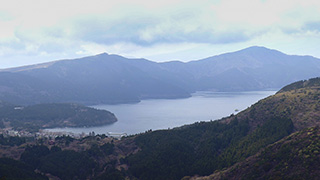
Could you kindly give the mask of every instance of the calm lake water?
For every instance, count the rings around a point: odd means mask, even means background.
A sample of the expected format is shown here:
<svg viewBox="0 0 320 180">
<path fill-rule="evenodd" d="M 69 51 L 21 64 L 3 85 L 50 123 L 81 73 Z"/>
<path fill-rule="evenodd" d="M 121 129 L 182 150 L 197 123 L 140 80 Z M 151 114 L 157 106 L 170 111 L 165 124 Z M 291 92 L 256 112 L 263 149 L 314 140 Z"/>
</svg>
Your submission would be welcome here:
<svg viewBox="0 0 320 180">
<path fill-rule="evenodd" d="M 51 129 L 49 130 L 58 132 L 63 131 L 77 133 L 88 133 L 93 131 L 97 134 L 106 134 L 107 132 L 111 132 L 133 134 L 144 132 L 150 129 L 154 130 L 161 129 L 166 129 L 181 126 L 187 124 L 191 124 L 198 121 L 205 121 L 216 120 L 229 115 L 233 113 L 236 114 L 236 110 L 240 111 L 245 109 L 260 100 L 270 95 L 274 95 L 276 91 L 252 91 L 248 92 L 198 92 L 193 94 L 192 97 L 185 99 L 160 99 L 144 100 L 136 104 L 103 105 L 90 106 L 99 109 L 104 109 L 110 111 L 115 114 L 118 119 L 116 123 L 109 125 L 97 127 L 81 128 L 59 128 Z"/>
</svg>

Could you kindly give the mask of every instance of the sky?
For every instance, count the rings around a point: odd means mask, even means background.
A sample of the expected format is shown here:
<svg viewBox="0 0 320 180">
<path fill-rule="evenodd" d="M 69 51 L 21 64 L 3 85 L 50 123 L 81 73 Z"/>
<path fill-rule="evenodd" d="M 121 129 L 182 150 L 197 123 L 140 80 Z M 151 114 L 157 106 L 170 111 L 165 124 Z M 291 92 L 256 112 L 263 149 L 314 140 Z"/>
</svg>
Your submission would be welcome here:
<svg viewBox="0 0 320 180">
<path fill-rule="evenodd" d="M 309 55 L 320 58 L 320 0 L 196 0 L 65 0 L 29 0 L 25 1 L 17 0 L 0 0 L 0 69 L 5 68 L 45 62 L 63 59 L 70 59 L 103 53 L 116 54 L 131 58 L 144 58 L 158 62 L 174 60 L 187 61 L 200 59 L 253 46 L 262 46 L 272 49 L 277 49 L 287 54 L 302 55 Z"/>
</svg>

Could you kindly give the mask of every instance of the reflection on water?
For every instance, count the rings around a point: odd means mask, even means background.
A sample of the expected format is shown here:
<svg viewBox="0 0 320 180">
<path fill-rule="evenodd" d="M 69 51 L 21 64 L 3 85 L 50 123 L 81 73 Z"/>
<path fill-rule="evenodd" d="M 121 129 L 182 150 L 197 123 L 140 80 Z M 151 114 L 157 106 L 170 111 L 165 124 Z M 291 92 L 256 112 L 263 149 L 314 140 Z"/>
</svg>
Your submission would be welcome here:
<svg viewBox="0 0 320 180">
<path fill-rule="evenodd" d="M 91 106 L 98 109 L 105 109 L 114 113 L 118 119 L 116 123 L 109 125 L 97 127 L 81 128 L 60 128 L 50 129 L 50 131 L 64 131 L 78 133 L 84 132 L 88 133 L 93 131 L 97 134 L 106 134 L 107 132 L 111 132 L 133 134 L 144 132 L 150 129 L 154 130 L 159 129 L 167 129 L 193 123 L 199 121 L 203 121 L 216 120 L 245 109 L 259 100 L 275 93 L 275 91 L 262 91 L 240 92 L 215 92 L 203 91 L 192 94 L 192 97 L 184 99 L 158 99 L 144 100 L 136 104 L 103 105 Z"/>
</svg>

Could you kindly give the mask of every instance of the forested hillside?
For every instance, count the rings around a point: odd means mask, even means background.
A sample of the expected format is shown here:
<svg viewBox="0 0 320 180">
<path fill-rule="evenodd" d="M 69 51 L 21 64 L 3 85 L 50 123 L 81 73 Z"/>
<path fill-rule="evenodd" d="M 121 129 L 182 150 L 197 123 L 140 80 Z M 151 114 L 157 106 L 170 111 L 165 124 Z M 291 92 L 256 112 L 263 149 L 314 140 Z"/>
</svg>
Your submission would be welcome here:
<svg viewBox="0 0 320 180">
<path fill-rule="evenodd" d="M 244 179 L 318 179 L 320 160 L 319 149 L 320 143 L 320 130 L 318 126 L 309 128 L 297 132 L 267 147 L 255 155 L 225 170 L 219 171 L 209 176 L 188 178 L 191 180 L 211 180 L 228 179 L 233 180 Z"/>
<path fill-rule="evenodd" d="M 99 126 L 113 123 L 117 121 L 117 119 L 114 114 L 108 111 L 104 110 L 99 110 L 76 104 L 72 104 L 68 103 L 60 104 L 55 103 L 49 104 L 40 104 L 29 106 L 20 106 L 7 103 L 3 103 L 0 106 L 0 124 L 2 128 L 6 127 L 10 127 L 16 130 L 22 130 L 34 132 L 40 129 L 48 128 L 63 127 L 72 127 L 95 126 Z"/>
</svg>

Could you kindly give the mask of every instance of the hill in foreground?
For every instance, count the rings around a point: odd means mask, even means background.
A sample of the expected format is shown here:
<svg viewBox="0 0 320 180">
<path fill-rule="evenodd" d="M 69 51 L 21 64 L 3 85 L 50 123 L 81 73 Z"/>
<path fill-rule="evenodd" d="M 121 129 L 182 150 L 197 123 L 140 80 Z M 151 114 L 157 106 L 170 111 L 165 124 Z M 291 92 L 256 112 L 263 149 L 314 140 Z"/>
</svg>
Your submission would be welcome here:
<svg viewBox="0 0 320 180">
<path fill-rule="evenodd" d="M 218 171 L 209 176 L 201 177 L 194 177 L 189 179 L 194 180 L 239 179 L 317 179 L 320 173 L 319 164 L 319 159 L 320 131 L 319 127 L 320 119 L 320 78 L 315 78 L 305 81 L 300 81 L 284 87 L 275 95 L 269 98 L 262 100 L 252 107 L 257 114 L 263 119 L 267 114 L 278 114 L 284 117 L 289 117 L 292 121 L 295 133 L 285 137 L 278 141 L 260 149 L 258 153 L 224 170 Z M 252 123 L 253 127 L 259 126 L 261 119 L 255 123 Z M 242 114 L 252 113 L 249 109 Z M 267 107 L 272 107 L 271 109 Z"/>
<path fill-rule="evenodd" d="M 244 161 L 247 158 L 254 155 L 264 148 L 288 136 L 292 133 L 307 128 L 319 125 L 320 119 L 320 104 L 319 100 L 320 94 L 320 88 L 317 83 L 312 85 L 288 90 L 283 90 L 274 95 L 260 101 L 244 111 L 218 121 L 206 122 L 201 122 L 171 130 L 167 130 L 151 132 L 137 136 L 134 140 L 141 149 L 138 153 L 128 157 L 129 171 L 136 177 L 140 179 L 177 179 L 198 174 L 199 175 L 208 175 L 215 171 L 227 168 L 236 163 Z M 304 83 L 319 82 L 320 78 L 316 78 L 304 82 Z"/>
<path fill-rule="evenodd" d="M 292 134 L 269 146 L 265 148 L 255 155 L 248 158 L 246 160 L 236 164 L 225 170 L 219 171 L 209 176 L 188 178 L 191 180 L 209 180 L 228 179 L 232 180 L 245 179 L 318 179 L 320 172 L 319 166 L 320 166 L 320 128 L 317 126 L 302 130 Z"/>
</svg>

